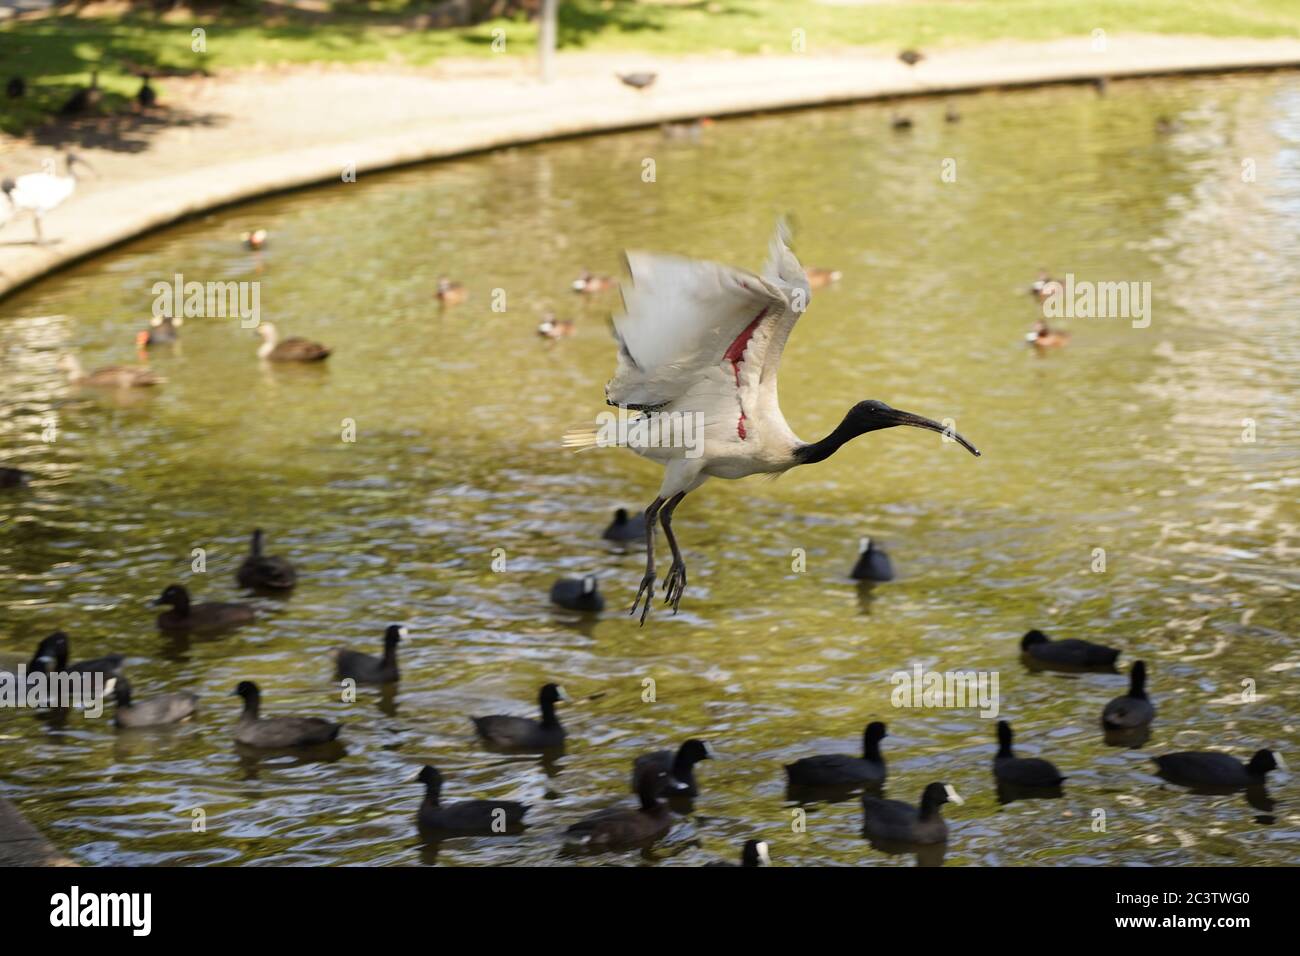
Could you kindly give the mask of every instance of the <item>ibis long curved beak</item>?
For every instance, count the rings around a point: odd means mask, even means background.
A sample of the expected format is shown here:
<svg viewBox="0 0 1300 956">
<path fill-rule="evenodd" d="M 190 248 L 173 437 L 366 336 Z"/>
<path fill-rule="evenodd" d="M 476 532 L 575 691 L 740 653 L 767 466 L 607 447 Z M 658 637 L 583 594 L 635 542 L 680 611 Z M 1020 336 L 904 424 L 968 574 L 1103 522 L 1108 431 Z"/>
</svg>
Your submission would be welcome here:
<svg viewBox="0 0 1300 956">
<path fill-rule="evenodd" d="M 879 413 L 891 425 L 918 427 L 940 433 L 948 440 L 955 441 L 976 457 L 980 457 L 981 453 L 974 445 L 950 427 L 922 416 L 896 409 L 890 408 Z"/>
</svg>

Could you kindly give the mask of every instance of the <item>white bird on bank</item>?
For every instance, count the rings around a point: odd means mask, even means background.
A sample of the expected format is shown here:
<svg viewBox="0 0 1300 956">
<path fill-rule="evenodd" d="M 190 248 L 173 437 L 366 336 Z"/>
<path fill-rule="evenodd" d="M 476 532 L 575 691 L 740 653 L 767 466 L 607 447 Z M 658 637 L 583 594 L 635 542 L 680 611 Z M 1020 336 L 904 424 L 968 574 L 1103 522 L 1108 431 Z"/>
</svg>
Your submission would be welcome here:
<svg viewBox="0 0 1300 956">
<path fill-rule="evenodd" d="M 756 474 L 777 475 L 794 467 L 823 461 L 852 439 L 875 430 L 904 425 L 940 432 L 978 457 L 979 451 L 960 435 L 936 421 L 892 408 L 880 401 L 859 401 L 829 435 L 817 442 L 802 442 L 785 422 L 777 399 L 777 373 L 784 345 L 810 298 L 808 278 L 790 248 L 788 228 L 779 222 L 762 276 L 719 264 L 666 255 L 627 253 L 631 282 L 623 285 L 626 312 L 612 320 L 618 347 L 618 367 L 606 390 L 607 403 L 659 421 L 662 434 L 671 434 L 670 425 L 702 425 L 702 441 L 670 447 L 633 446 L 634 451 L 665 466 L 664 482 L 646 511 L 647 567 L 630 613 L 635 613 L 643 597 L 642 624 L 655 591 L 654 526 L 658 518 L 672 553 L 672 565 L 664 581 L 665 601 L 676 611 L 686 584 L 686 568 L 671 526 L 672 514 L 684 497 L 711 477 L 737 479 Z M 582 427 L 567 432 L 564 445 L 579 449 L 603 443 L 596 428 Z"/>
<path fill-rule="evenodd" d="M 5 180 L 1 185 L 15 212 L 29 211 L 33 214 L 37 244 L 43 244 L 42 217 L 57 208 L 73 194 L 78 182 L 76 166 L 80 165 L 93 172 L 89 164 L 73 153 L 68 153 L 65 158 L 66 174 L 61 176 L 53 171 L 25 174 L 14 180 Z"/>
</svg>

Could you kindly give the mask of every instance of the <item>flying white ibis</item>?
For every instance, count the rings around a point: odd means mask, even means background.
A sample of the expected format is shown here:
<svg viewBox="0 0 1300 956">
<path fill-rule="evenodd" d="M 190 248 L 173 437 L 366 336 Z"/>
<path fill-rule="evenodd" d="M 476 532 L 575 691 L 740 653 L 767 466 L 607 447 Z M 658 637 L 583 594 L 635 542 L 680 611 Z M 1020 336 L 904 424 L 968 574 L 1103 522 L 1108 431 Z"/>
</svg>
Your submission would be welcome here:
<svg viewBox="0 0 1300 956">
<path fill-rule="evenodd" d="M 673 513 L 684 497 L 711 477 L 736 479 L 758 474 L 780 474 L 796 466 L 824 461 L 850 440 L 871 431 L 905 425 L 940 432 L 978 457 L 980 453 L 970 442 L 938 422 L 873 400 L 856 403 L 830 435 L 812 443 L 801 441 L 788 426 L 777 401 L 777 373 L 784 345 L 810 298 L 808 278 L 788 245 L 789 229 L 779 222 L 762 276 L 711 262 L 636 252 L 626 254 L 632 282 L 623 286 L 625 312 L 612 320 L 618 347 L 618 369 L 606 388 L 607 404 L 637 412 L 651 424 L 659 416 L 660 434 L 687 435 L 685 427 L 696 427 L 702 441 L 628 442 L 637 453 L 666 467 L 660 491 L 646 510 L 647 566 L 630 613 L 645 599 L 640 619 L 643 624 L 655 589 L 654 524 L 659 520 L 672 553 L 672 564 L 664 582 L 665 600 L 676 612 L 687 581 L 685 564 L 671 527 Z M 569 429 L 564 445 L 578 449 L 611 443 L 594 427 Z"/>
<path fill-rule="evenodd" d="M 20 176 L 14 181 L 6 180 L 1 185 L 15 211 L 28 211 L 33 213 L 37 244 L 43 244 L 41 224 L 43 216 L 58 207 L 74 193 L 78 182 L 75 166 L 80 165 L 93 170 L 84 160 L 72 153 L 68 153 L 65 158 L 67 175 L 61 176 L 54 172 L 31 173 Z"/>
</svg>

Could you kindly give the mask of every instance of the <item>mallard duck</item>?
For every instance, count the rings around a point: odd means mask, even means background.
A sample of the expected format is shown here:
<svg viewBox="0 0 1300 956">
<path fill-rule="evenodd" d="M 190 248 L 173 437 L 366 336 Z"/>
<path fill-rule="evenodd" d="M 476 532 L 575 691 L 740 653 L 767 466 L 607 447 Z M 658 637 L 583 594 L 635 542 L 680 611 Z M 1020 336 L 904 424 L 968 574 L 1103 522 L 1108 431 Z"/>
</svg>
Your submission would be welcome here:
<svg viewBox="0 0 1300 956">
<path fill-rule="evenodd" d="M 87 373 L 74 355 L 64 355 L 59 361 L 58 367 L 66 373 L 70 384 L 88 387 L 125 389 L 129 388 L 158 386 L 167 380 L 146 367 L 109 366 L 99 368 Z"/>
<path fill-rule="evenodd" d="M 291 337 L 280 341 L 278 331 L 272 322 L 259 322 L 256 332 L 264 340 L 257 353 L 260 359 L 276 362 L 317 362 L 329 357 L 332 350 L 316 342 L 299 337 Z"/>
</svg>

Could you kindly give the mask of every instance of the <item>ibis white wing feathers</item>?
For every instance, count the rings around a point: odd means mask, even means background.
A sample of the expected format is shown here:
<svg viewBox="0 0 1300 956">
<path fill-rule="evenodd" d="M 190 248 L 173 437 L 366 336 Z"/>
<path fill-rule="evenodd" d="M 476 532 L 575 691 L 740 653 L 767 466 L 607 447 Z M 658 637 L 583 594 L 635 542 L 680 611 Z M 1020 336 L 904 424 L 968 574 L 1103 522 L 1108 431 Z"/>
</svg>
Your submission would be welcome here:
<svg viewBox="0 0 1300 956">
<path fill-rule="evenodd" d="M 728 349 L 756 320 L 781 320 L 791 309 L 786 293 L 770 279 L 719 264 L 680 257 L 630 252 L 627 257 L 631 280 L 623 286 L 625 312 L 612 320 L 619 345 L 618 368 L 606 388 L 607 398 L 614 404 L 636 408 L 656 408 L 670 403 L 687 393 L 708 371 L 721 366 Z"/>
</svg>

